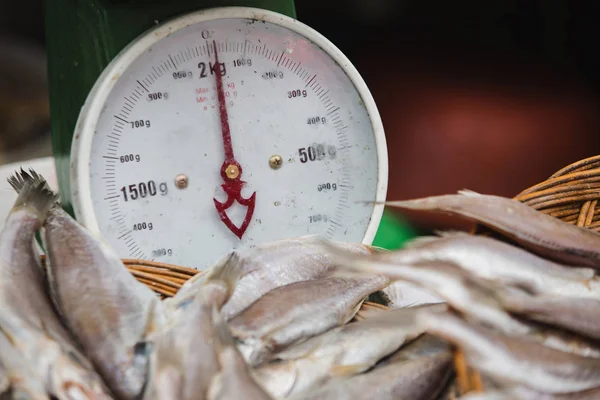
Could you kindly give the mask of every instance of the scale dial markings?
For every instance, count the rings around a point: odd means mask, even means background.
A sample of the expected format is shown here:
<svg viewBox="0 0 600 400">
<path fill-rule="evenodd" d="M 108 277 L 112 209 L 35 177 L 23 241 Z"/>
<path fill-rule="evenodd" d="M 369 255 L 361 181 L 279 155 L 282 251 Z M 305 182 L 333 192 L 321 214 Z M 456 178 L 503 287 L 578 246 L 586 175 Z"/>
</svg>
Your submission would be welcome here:
<svg viewBox="0 0 600 400">
<path fill-rule="evenodd" d="M 365 85 L 346 59 L 328 41 L 299 23 L 274 13 L 266 13 L 264 22 L 251 17 L 253 9 L 232 8 L 194 14 L 170 22 L 132 44 L 109 66 L 91 94 L 78 124 L 81 139 L 75 141 L 72 169 L 74 205 L 78 219 L 90 229 L 100 232 L 124 258 L 150 259 L 205 269 L 229 250 L 284 238 L 316 233 L 335 240 L 371 242 L 381 214 L 381 206 L 364 203 L 384 200 L 387 176 L 387 161 L 380 119 Z M 226 19 L 214 20 L 214 15 L 225 15 Z"/>
</svg>

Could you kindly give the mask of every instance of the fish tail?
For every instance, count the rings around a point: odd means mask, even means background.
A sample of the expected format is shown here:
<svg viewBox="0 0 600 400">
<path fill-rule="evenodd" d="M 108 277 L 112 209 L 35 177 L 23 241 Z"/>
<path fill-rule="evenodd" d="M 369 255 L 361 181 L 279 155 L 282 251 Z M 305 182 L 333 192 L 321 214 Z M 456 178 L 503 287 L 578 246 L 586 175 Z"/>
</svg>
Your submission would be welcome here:
<svg viewBox="0 0 600 400">
<path fill-rule="evenodd" d="M 233 251 L 223 257 L 219 262 L 210 269 L 206 276 L 203 280 L 205 284 L 212 282 L 224 282 L 227 286 L 229 294 L 231 294 L 238 281 L 241 277 L 243 273 L 243 264 L 240 260 L 240 256 L 237 252 Z"/>
<path fill-rule="evenodd" d="M 45 184 L 48 189 L 50 189 L 45 179 L 39 174 L 34 170 L 30 168 L 28 174 L 22 167 L 20 171 L 16 171 L 14 174 L 7 178 L 8 182 L 14 190 L 18 193 L 20 193 L 26 183 L 31 183 L 36 186 L 40 184 Z"/>
<path fill-rule="evenodd" d="M 58 197 L 56 193 L 51 190 L 43 177 L 31 169 L 29 174 L 22 169 L 20 173 L 16 173 L 7 179 L 9 183 L 18 194 L 17 200 L 14 202 L 13 210 L 24 208 L 30 210 L 37 215 L 40 220 L 45 220 L 48 213 L 58 203 Z"/>
</svg>

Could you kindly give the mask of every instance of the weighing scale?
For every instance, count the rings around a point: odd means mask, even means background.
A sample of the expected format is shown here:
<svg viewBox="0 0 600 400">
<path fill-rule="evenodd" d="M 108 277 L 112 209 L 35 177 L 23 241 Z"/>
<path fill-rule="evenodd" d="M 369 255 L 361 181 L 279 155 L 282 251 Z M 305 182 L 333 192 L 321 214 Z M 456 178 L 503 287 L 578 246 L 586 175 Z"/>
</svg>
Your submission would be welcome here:
<svg viewBox="0 0 600 400">
<path fill-rule="evenodd" d="M 387 188 L 388 162 L 384 131 L 377 107 L 365 83 L 350 61 L 327 38 L 295 19 L 293 0 L 204 0 L 48 0 L 46 13 L 53 147 L 62 205 L 89 229 L 102 235 L 123 258 L 147 259 L 204 269 L 230 250 L 284 238 L 318 234 L 334 240 L 371 244 L 381 223 L 383 208 Z"/>
</svg>

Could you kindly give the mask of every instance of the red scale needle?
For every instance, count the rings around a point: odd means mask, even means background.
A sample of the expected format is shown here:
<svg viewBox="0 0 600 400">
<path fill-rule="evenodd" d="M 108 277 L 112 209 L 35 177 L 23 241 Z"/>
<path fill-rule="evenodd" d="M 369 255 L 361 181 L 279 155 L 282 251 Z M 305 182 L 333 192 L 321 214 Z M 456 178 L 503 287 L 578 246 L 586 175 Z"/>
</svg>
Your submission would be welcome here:
<svg viewBox="0 0 600 400">
<path fill-rule="evenodd" d="M 241 239 L 245 233 L 251 221 L 255 207 L 256 191 L 248 199 L 242 198 L 241 191 L 246 182 L 241 180 L 242 172 L 242 168 L 235 158 L 233 150 L 223 85 L 222 70 L 219 63 L 218 51 L 216 41 L 213 42 L 215 57 L 215 71 L 221 129 L 222 135 L 224 154 L 224 162 L 221 168 L 221 176 L 224 182 L 221 186 L 228 196 L 227 200 L 223 204 L 214 198 L 214 203 L 221 220 L 231 232 Z M 236 201 L 247 208 L 246 214 L 241 226 L 237 227 L 231 220 L 226 212 Z"/>
</svg>

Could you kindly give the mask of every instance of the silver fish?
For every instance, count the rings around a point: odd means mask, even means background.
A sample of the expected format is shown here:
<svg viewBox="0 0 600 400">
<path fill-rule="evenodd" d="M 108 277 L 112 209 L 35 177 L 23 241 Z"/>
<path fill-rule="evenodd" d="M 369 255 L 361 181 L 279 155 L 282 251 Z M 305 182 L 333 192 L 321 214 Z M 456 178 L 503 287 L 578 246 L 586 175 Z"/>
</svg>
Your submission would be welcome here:
<svg viewBox="0 0 600 400">
<path fill-rule="evenodd" d="M 283 362 L 268 364 L 254 371 L 257 378 L 274 397 L 283 397 L 295 394 L 323 384 L 332 376 L 342 376 L 355 375 L 370 369 L 380 360 L 423 333 L 422 329 L 415 324 L 417 313 L 424 309 L 445 310 L 447 305 L 436 305 L 384 311 L 363 321 L 348 324 L 334 329 L 278 353 L 272 358 Z"/>
<path fill-rule="evenodd" d="M 41 399 L 48 400 L 48 395 L 42 377 L 38 377 L 32 366 L 17 350 L 9 338 L 0 329 L 0 399 L 8 399 L 19 398 L 36 400 Z"/>
<path fill-rule="evenodd" d="M 412 307 L 421 305 L 443 303 L 444 300 L 435 295 L 430 291 L 411 283 L 403 281 L 397 281 L 392 283 L 387 287 L 381 290 L 380 292 L 385 301 L 387 306 L 391 308 L 399 308 Z"/>
<path fill-rule="evenodd" d="M 213 310 L 219 310 L 230 295 L 239 277 L 240 272 L 237 254 L 232 251 L 210 274 L 196 289 L 193 298 L 189 292 L 185 302 L 181 303 L 176 315 L 169 320 L 169 325 L 152 335 L 149 340 L 155 345 L 150 362 L 149 381 L 143 399 L 171 399 L 188 400 L 205 399 L 212 379 L 219 371 L 219 343 L 216 329 L 213 322 Z"/>
<path fill-rule="evenodd" d="M 588 357 L 600 358 L 600 347 L 547 328 L 539 329 L 529 323 L 518 320 L 507 312 L 503 306 L 503 300 L 526 292 L 518 288 L 505 286 L 471 276 L 467 271 L 453 265 L 436 262 L 412 266 L 388 263 L 373 256 L 351 256 L 327 242 L 323 242 L 324 246 L 328 248 L 338 261 L 340 273 L 346 270 L 352 273 L 376 273 L 385 275 L 392 279 L 403 279 L 420 285 L 445 300 L 456 309 L 460 311 L 469 319 L 475 320 L 508 334 L 522 335 L 527 334 L 549 347 Z M 477 308 L 471 305 L 477 303 Z"/>
<path fill-rule="evenodd" d="M 289 398 L 293 400 L 369 400 L 373 399 L 384 400 L 432 400 L 441 393 L 452 373 L 451 362 L 451 352 L 428 357 L 422 357 L 407 361 L 394 363 L 348 379 L 333 381 L 318 389 L 304 392 Z"/>
<path fill-rule="evenodd" d="M 108 387 L 120 398 L 131 399 L 139 394 L 144 382 L 147 368 L 144 356 L 134 352 L 137 343 L 145 339 L 150 320 L 159 325 L 163 322 L 162 307 L 156 295 L 148 288 L 136 280 L 126 269 L 118 256 L 106 242 L 81 226 L 56 203 L 48 212 L 42 236 L 47 255 L 48 278 L 52 299 L 67 325 L 81 344 L 85 352 L 104 379 Z M 20 178 L 11 182 L 17 192 L 22 191 L 23 182 L 40 182 L 47 188 L 44 179 L 35 173 L 27 174 L 21 172 Z"/>
<path fill-rule="evenodd" d="M 433 356 L 438 354 L 450 352 L 451 348 L 450 343 L 436 336 L 426 333 L 425 333 L 420 336 L 377 364 L 379 366 L 389 365 L 398 362 L 411 360 L 424 357 Z M 436 310 L 440 311 L 443 309 L 431 307 L 432 308 L 421 308 L 419 312 L 423 310 Z"/>
<path fill-rule="evenodd" d="M 41 228 L 50 208 L 55 204 L 55 195 L 46 189 L 44 182 L 29 177 L 27 184 L 18 174 L 9 178 L 9 183 L 18 185 L 22 189 L 12 209 L 7 218 L 3 229 L 0 233 L 0 311 L 5 318 L 15 317 L 20 321 L 19 325 L 32 327 L 40 331 L 47 331 L 50 336 L 61 343 L 67 350 L 79 356 L 80 362 L 85 363 L 85 359 L 74 342 L 72 336 L 60 322 L 49 300 L 41 271 L 39 260 L 34 251 L 33 244 L 35 233 Z M 25 171 L 20 172 L 29 176 Z M 92 367 L 88 362 L 87 366 Z"/>
<path fill-rule="evenodd" d="M 322 241 L 323 245 L 335 258 L 339 267 L 339 274 L 347 273 L 368 274 L 381 274 L 393 281 L 403 280 L 415 284 L 431 292 L 436 296 L 446 301 L 456 309 L 485 323 L 503 330 L 508 333 L 524 334 L 529 332 L 531 328 L 511 316 L 500 307 L 495 295 L 495 286 L 481 280 L 477 280 L 465 271 L 449 263 L 434 262 L 418 265 L 400 265 L 372 256 L 350 255 L 335 245 L 327 241 Z M 478 307 L 472 307 L 475 303 Z"/>
<path fill-rule="evenodd" d="M 221 310 L 227 321 L 239 314 L 264 295 L 274 289 L 296 282 L 319 279 L 325 277 L 335 266 L 329 256 L 318 244 L 318 237 L 312 235 L 290 239 L 286 239 L 265 243 L 252 248 L 238 251 L 244 272 L 231 297 Z M 350 252 L 361 254 L 370 254 L 370 247 L 360 244 L 352 244 L 338 243 Z M 198 276 L 187 283 L 179 290 L 182 294 L 204 280 L 204 276 Z"/>
<path fill-rule="evenodd" d="M 35 234 L 47 216 L 50 208 L 54 206 L 56 199 L 55 195 L 48 190 L 44 181 L 35 179 L 22 171 L 22 175 L 15 175 L 8 181 L 19 186 L 19 194 L 0 235 L 0 330 L 6 343 L 10 343 L 15 350 L 13 357 L 6 357 L 3 353 L 9 351 L 9 346 L 3 346 L 0 356 L 8 371 L 15 369 L 6 365 L 22 358 L 19 369 L 23 372 L 23 365 L 28 364 L 31 373 L 27 375 L 33 381 L 38 379 L 43 383 L 47 393 L 59 399 L 67 398 L 75 391 L 81 393 L 81 398 L 109 398 L 101 378 L 97 375 L 91 364 L 83 355 L 74 339 L 61 323 L 50 302 L 43 280 L 38 257 L 34 251 L 33 243 Z"/>
<path fill-rule="evenodd" d="M 572 225 L 538 211 L 527 205 L 516 200 L 497 196 L 480 194 L 464 190 L 455 195 L 446 195 L 403 201 L 394 201 L 386 203 L 388 206 L 406 209 L 440 212 L 459 216 L 475 221 L 492 229 L 514 240 L 523 247 L 546 258 L 572 265 L 600 268 L 600 235 L 585 228 Z"/>
<path fill-rule="evenodd" d="M 416 315 L 424 310 L 443 311 L 449 308 L 444 304 L 436 304 L 400 309 L 393 309 L 382 312 L 363 321 L 347 324 L 333 329 L 327 332 L 290 347 L 274 355 L 273 360 L 294 360 L 306 357 L 315 358 L 336 355 L 336 365 L 353 366 L 360 367 L 360 372 L 373 366 L 371 352 L 377 352 L 375 359 L 381 359 L 382 355 L 389 354 L 405 343 L 421 335 L 423 331 L 421 327 L 416 325 Z M 370 349 L 374 343 L 376 348 Z"/>
<path fill-rule="evenodd" d="M 553 293 L 563 295 L 567 294 L 579 297 L 600 297 L 600 282 L 595 275 L 595 270 L 590 268 L 579 268 L 561 265 L 535 255 L 527 251 L 495 239 L 479 235 L 472 235 L 465 233 L 451 232 L 449 233 L 440 233 L 440 237 L 415 239 L 413 246 L 409 241 L 405 248 L 392 252 L 378 254 L 371 257 L 395 263 L 411 265 L 430 262 L 448 262 L 458 266 L 481 278 L 504 284 L 525 287 L 531 291 L 539 293 Z"/>
<path fill-rule="evenodd" d="M 213 267 L 203 274 L 199 274 L 187 281 L 181 289 L 174 296 L 163 301 L 169 319 L 174 319 L 178 317 L 181 312 L 185 312 L 189 304 L 191 304 L 201 291 L 203 296 L 220 310 L 231 296 L 243 272 L 243 265 L 240 261 L 240 257 L 238 252 L 230 252 L 222 257 Z"/>
<path fill-rule="evenodd" d="M 249 367 L 240 353 L 223 317 L 215 308 L 213 314 L 213 321 L 218 337 L 220 350 L 218 356 L 219 362 L 221 366 L 221 370 L 212 380 L 208 393 L 207 400 L 228 400 L 233 399 L 256 400 L 272 400 L 272 398 L 267 392 L 254 378 Z"/>
<path fill-rule="evenodd" d="M 600 300 L 594 299 L 564 297 L 560 296 L 542 295 L 535 296 L 522 292 L 514 292 L 509 295 L 503 296 L 502 305 L 507 311 L 517 314 L 526 316 L 528 318 L 555 326 L 560 327 L 593 339 L 600 339 L 600 321 L 597 316 L 600 316 Z"/>
<path fill-rule="evenodd" d="M 600 386 L 600 359 L 586 358 L 546 347 L 525 337 L 511 337 L 481 326 L 470 324 L 448 313 L 434 313 L 424 312 L 419 314 L 418 318 L 429 333 L 439 336 L 458 346 L 463 350 L 469 364 L 498 381 L 519 385 L 526 385 L 532 389 L 550 393 L 567 393 L 591 389 Z"/>
<path fill-rule="evenodd" d="M 386 286 L 389 282 L 385 277 L 378 275 L 352 278 L 334 277 L 316 280 L 298 282 L 278 288 L 266 294 L 254 303 L 242 313 L 231 320 L 229 325 L 234 337 L 244 342 L 239 346 L 245 358 L 253 367 L 266 360 L 270 353 L 278 351 L 288 346 L 346 323 L 352 319 L 368 295 Z"/>
</svg>

